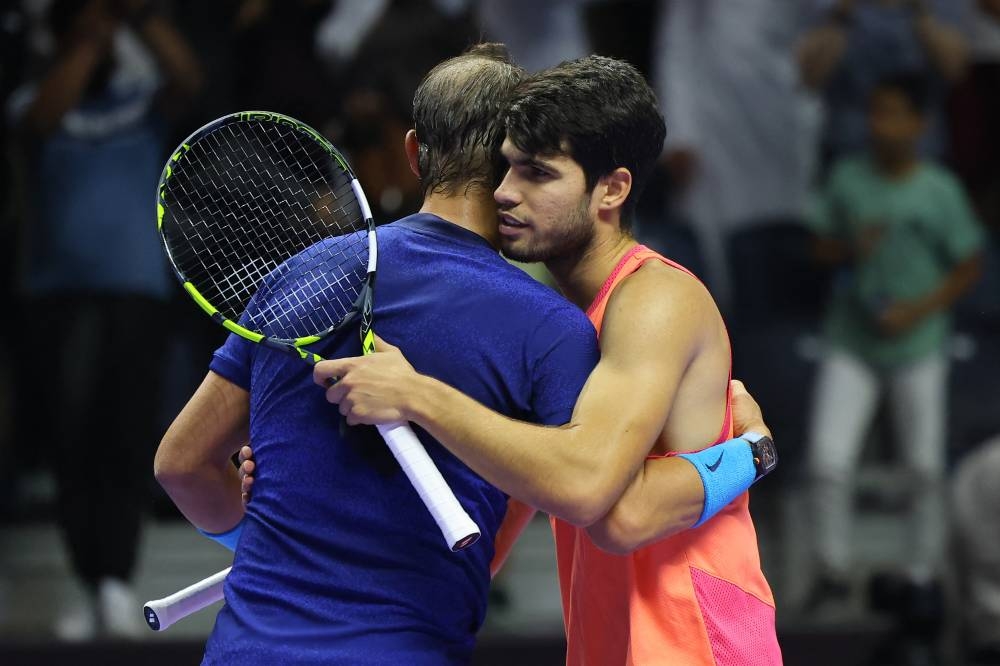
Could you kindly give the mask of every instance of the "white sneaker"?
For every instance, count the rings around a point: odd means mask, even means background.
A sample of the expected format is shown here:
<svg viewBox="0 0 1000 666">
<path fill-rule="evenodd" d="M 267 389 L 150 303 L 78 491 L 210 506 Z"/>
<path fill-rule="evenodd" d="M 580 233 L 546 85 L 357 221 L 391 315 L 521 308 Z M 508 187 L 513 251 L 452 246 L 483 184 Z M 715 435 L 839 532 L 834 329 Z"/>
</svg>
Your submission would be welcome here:
<svg viewBox="0 0 1000 666">
<path fill-rule="evenodd" d="M 142 607 L 137 601 L 131 587 L 125 582 L 115 578 L 105 578 L 100 581 L 98 589 L 98 600 L 102 627 L 109 637 L 131 639 L 138 638 L 142 635 L 144 624 L 142 617 Z"/>
<path fill-rule="evenodd" d="M 91 594 L 87 594 L 79 601 L 74 603 L 62 611 L 55 621 L 54 630 L 57 639 L 67 642 L 82 642 L 96 639 L 98 631 L 98 613 L 95 601 Z"/>
</svg>

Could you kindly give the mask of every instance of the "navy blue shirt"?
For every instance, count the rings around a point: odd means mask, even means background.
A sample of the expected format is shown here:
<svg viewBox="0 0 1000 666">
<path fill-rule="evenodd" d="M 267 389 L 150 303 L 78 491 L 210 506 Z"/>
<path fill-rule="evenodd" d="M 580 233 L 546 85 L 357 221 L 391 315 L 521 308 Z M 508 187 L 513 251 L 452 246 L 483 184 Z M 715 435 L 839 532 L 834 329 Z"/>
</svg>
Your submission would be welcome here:
<svg viewBox="0 0 1000 666">
<path fill-rule="evenodd" d="M 494 538 L 506 511 L 506 495 L 482 479 L 419 428 L 417 433 L 465 509 L 483 532 L 478 543 L 459 553 L 450 553 L 434 521 L 374 428 L 344 426 L 337 407 L 326 402 L 323 390 L 312 382 L 312 367 L 295 358 L 231 336 L 214 356 L 210 369 L 251 392 L 250 435 L 258 465 L 247 519 L 225 587 L 226 602 L 207 645 L 205 664 L 374 664 L 445 665 L 467 663 L 485 615 Z M 567 423 L 578 395 L 599 356 L 594 328 L 579 309 L 508 263 L 480 236 L 432 215 L 418 214 L 378 228 L 379 257 L 374 327 L 381 336 L 400 347 L 417 371 L 440 379 L 495 410 L 515 418 L 546 424 Z M 361 355 L 357 329 L 314 345 L 313 350 L 327 358 Z"/>
</svg>

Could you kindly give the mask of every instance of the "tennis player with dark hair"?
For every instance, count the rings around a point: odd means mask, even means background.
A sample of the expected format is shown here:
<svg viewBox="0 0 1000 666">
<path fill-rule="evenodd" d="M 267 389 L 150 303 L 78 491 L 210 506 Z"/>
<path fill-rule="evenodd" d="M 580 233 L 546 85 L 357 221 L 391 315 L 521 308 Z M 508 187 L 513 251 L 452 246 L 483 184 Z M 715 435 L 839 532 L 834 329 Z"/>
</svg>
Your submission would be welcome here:
<svg viewBox="0 0 1000 666">
<path fill-rule="evenodd" d="M 500 209 L 501 246 L 505 254 L 521 261 L 544 261 L 566 296 L 587 313 L 600 335 L 601 359 L 582 391 L 571 418 L 562 428 L 542 427 L 515 420 L 408 364 L 398 349 L 382 344 L 389 353 L 318 363 L 314 377 L 321 386 L 338 379 L 326 392 L 350 424 L 413 420 L 488 481 L 553 516 L 570 664 L 780 664 L 772 594 L 760 568 L 755 532 L 748 509 L 747 488 L 770 469 L 771 441 L 758 432 L 731 441 L 730 348 L 724 323 L 708 291 L 685 269 L 638 244 L 628 232 L 636 200 L 662 148 L 666 128 L 652 92 L 635 69 L 622 61 L 593 56 L 548 69 L 520 83 L 505 116 L 507 135 L 501 150 L 510 167 L 494 195 Z M 405 336 L 399 340 L 410 356 L 423 352 Z"/>
</svg>

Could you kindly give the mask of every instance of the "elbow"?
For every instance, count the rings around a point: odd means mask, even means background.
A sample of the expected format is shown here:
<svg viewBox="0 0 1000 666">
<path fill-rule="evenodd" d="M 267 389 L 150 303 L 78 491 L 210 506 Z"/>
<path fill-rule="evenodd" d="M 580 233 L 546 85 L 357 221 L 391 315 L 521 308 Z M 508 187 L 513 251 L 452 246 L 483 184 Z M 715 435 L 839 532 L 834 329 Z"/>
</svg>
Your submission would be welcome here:
<svg viewBox="0 0 1000 666">
<path fill-rule="evenodd" d="M 197 463 L 183 454 L 182 450 L 174 444 L 168 435 L 161 442 L 154 457 L 153 470 L 154 477 L 161 487 L 170 494 L 171 489 L 176 489 L 185 485 L 197 474 Z"/>
<path fill-rule="evenodd" d="M 645 544 L 645 538 L 640 521 L 626 512 L 615 509 L 587 528 L 588 535 L 595 545 L 602 550 L 614 555 L 627 555 Z"/>
<path fill-rule="evenodd" d="M 628 554 L 655 541 L 673 536 L 691 527 L 699 519 L 701 507 L 694 511 L 679 505 L 673 508 L 657 510 L 645 505 L 639 505 L 634 501 L 623 500 L 615 505 L 607 514 L 588 528 L 588 534 L 595 545 L 607 552 L 617 555 Z"/>
<path fill-rule="evenodd" d="M 574 482 L 563 484 L 563 492 L 558 500 L 559 510 L 551 512 L 560 518 L 578 527 L 586 528 L 600 521 L 608 512 L 613 505 L 618 496 L 608 485 L 586 479 L 580 479 Z"/>
</svg>

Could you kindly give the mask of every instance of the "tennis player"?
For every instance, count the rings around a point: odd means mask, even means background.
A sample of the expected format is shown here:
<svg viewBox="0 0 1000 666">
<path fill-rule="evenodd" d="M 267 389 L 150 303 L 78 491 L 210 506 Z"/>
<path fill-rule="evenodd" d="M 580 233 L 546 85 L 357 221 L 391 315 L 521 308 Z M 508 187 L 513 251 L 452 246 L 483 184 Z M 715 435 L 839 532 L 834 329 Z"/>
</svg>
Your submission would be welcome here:
<svg viewBox="0 0 1000 666">
<path fill-rule="evenodd" d="M 708 291 L 685 269 L 638 244 L 628 231 L 636 200 L 661 150 L 665 129 L 652 92 L 634 68 L 621 61 L 593 56 L 549 69 L 519 84 L 505 117 L 507 134 L 501 150 L 510 168 L 494 195 L 499 206 L 501 246 L 507 256 L 523 261 L 544 261 L 563 293 L 586 313 L 600 335 L 601 359 L 582 391 L 570 421 L 556 429 L 517 421 L 409 365 L 396 348 L 382 344 L 390 353 L 324 362 L 314 368 L 317 384 L 340 379 L 326 394 L 351 424 L 413 420 L 488 481 L 553 516 L 570 664 L 780 664 L 772 594 L 760 568 L 755 531 L 748 510 L 747 488 L 768 470 L 769 439 L 753 434 L 731 441 L 730 378 L 731 352 L 724 323 Z M 419 346 L 401 337 L 408 354 L 420 354 Z"/>
<path fill-rule="evenodd" d="M 346 428 L 313 384 L 311 369 L 295 357 L 271 352 L 231 335 L 213 357 L 207 377 L 165 434 L 156 457 L 155 476 L 187 518 L 197 527 L 231 548 L 240 543 L 225 588 L 226 601 L 207 644 L 204 664 L 278 664 L 283 663 L 452 665 L 468 663 L 486 608 L 494 537 L 506 512 L 507 497 L 425 435 L 421 437 L 430 455 L 483 534 L 477 545 L 459 553 L 450 553 L 428 511 L 373 428 Z M 455 386 L 500 413 L 544 424 L 564 423 L 599 354 L 592 325 L 574 306 L 501 259 L 493 190 L 497 181 L 496 151 L 503 136 L 501 110 L 523 73 L 496 47 L 481 47 L 432 69 L 414 96 L 415 131 L 406 136 L 406 152 L 420 176 L 426 199 L 420 213 L 379 228 L 378 326 L 390 337 L 411 342 L 411 360 L 420 371 Z M 244 512 L 232 455 L 247 441 L 253 441 L 259 465 L 253 501 Z M 315 345 L 319 355 L 342 357 L 361 352 L 356 329 Z"/>
</svg>

